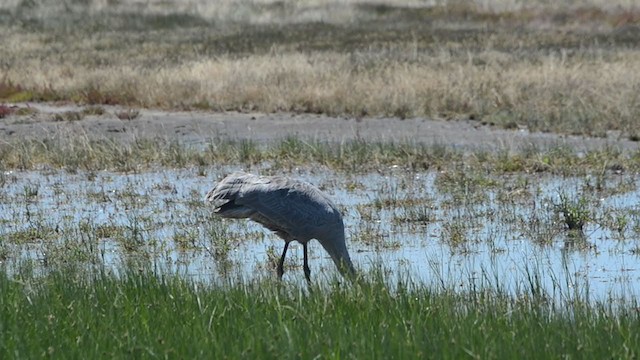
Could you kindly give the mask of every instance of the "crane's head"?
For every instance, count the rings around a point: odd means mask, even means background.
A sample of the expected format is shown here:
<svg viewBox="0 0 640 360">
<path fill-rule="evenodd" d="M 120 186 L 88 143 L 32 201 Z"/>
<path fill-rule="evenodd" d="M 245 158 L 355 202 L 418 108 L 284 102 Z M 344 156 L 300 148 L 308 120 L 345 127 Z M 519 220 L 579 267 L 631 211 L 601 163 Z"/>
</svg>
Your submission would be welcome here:
<svg viewBox="0 0 640 360">
<path fill-rule="evenodd" d="M 340 272 L 344 277 L 350 279 L 355 277 L 356 273 L 355 269 L 346 246 L 344 228 L 341 220 L 339 226 L 330 228 L 324 236 L 319 236 L 317 239 L 330 256 Z"/>
</svg>

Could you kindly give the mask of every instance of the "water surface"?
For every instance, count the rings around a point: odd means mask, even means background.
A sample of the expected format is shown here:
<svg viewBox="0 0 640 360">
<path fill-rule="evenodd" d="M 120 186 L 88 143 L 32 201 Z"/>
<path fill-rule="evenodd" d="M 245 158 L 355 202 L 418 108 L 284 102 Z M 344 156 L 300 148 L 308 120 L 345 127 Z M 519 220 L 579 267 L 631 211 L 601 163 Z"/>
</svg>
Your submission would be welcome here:
<svg viewBox="0 0 640 360">
<path fill-rule="evenodd" d="M 612 300 L 634 297 L 640 280 L 638 261 L 638 206 L 640 193 L 635 178 L 619 176 L 606 179 L 606 186 L 593 189 L 594 179 L 527 175 L 493 178 L 435 172 L 415 173 L 392 167 L 383 173 L 337 175 L 328 171 L 294 170 L 290 175 L 312 182 L 328 192 L 343 211 L 349 247 L 354 262 L 360 271 L 382 266 L 389 276 L 408 278 L 428 286 L 461 289 L 496 289 L 516 295 L 540 286 L 553 296 L 562 297 L 580 295 L 593 299 Z M 12 271 L 26 259 L 45 270 L 54 264 L 72 262 L 104 267 L 116 272 L 131 259 L 144 258 L 154 266 L 203 281 L 229 281 L 234 279 L 273 276 L 273 260 L 279 256 L 284 242 L 257 224 L 246 221 L 217 219 L 202 200 L 215 181 L 236 168 L 221 168 L 201 177 L 197 169 L 177 170 L 163 169 L 135 174 L 99 172 L 69 174 L 63 171 L 7 172 L 0 193 L 1 252 L 5 269 Z M 560 206 L 563 197 L 572 203 L 582 199 L 590 215 L 581 232 L 568 232 Z M 315 240 L 310 247 L 312 277 L 319 281 L 335 276 L 334 265 Z M 292 242 L 288 255 L 284 281 L 303 282 L 302 246 Z"/>
</svg>

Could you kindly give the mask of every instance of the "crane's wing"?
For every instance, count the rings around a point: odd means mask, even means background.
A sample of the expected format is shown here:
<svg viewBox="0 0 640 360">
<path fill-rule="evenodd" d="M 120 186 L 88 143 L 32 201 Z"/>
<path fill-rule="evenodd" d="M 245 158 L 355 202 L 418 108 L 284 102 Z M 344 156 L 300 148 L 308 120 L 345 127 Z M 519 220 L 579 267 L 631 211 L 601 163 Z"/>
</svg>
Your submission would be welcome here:
<svg viewBox="0 0 640 360">
<path fill-rule="evenodd" d="M 300 233 L 303 229 L 313 226 L 320 226 L 327 221 L 327 213 L 331 213 L 333 209 L 329 203 L 324 202 L 322 197 L 318 196 L 312 187 L 308 186 L 304 183 L 281 178 L 274 178 L 268 183 L 246 188 L 243 192 L 243 196 L 236 200 L 237 203 L 254 209 L 257 215 L 255 220 L 261 223 L 265 220 L 285 230 L 291 234 Z"/>
<path fill-rule="evenodd" d="M 314 237 L 315 229 L 341 220 L 341 216 L 329 198 L 311 184 L 283 177 L 266 177 L 243 173 L 234 173 L 225 178 L 213 189 L 207 195 L 206 200 L 214 203 L 216 213 L 220 216 L 234 218 L 249 218 L 261 224 L 286 239 L 308 240 Z"/>
</svg>

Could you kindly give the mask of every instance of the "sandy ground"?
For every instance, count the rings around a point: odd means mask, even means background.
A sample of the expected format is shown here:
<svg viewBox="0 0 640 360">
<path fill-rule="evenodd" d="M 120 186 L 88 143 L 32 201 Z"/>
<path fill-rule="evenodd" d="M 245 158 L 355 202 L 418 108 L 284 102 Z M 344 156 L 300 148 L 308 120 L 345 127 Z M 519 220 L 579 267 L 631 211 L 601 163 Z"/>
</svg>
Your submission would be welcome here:
<svg viewBox="0 0 640 360">
<path fill-rule="evenodd" d="M 515 150 L 527 146 L 547 147 L 561 145 L 568 145 L 579 151 L 603 148 L 609 146 L 626 151 L 636 151 L 640 144 L 618 136 L 613 132 L 606 138 L 589 138 L 542 133 L 531 133 L 525 130 L 505 130 L 483 125 L 476 121 L 442 121 L 426 119 L 365 118 L 359 119 L 340 118 L 310 114 L 262 114 L 191 112 L 171 112 L 156 110 L 140 110 L 140 116 L 132 120 L 120 120 L 115 114 L 123 110 L 115 107 L 105 107 L 105 114 L 98 116 L 87 116 L 77 121 L 55 121 L 55 115 L 70 111 L 82 111 L 82 106 L 54 106 L 46 104 L 16 104 L 20 107 L 30 106 L 37 109 L 37 113 L 26 116 L 10 116 L 0 119 L 0 140 L 5 141 L 26 138 L 38 139 L 62 136 L 85 136 L 91 138 L 105 138 L 126 142 L 139 138 L 163 137 L 178 140 L 187 144 L 203 144 L 214 138 L 251 139 L 260 142 L 266 142 L 292 135 L 305 139 L 309 138 L 340 142 L 358 138 L 380 141 L 412 141 L 449 146 L 465 150 Z"/>
</svg>

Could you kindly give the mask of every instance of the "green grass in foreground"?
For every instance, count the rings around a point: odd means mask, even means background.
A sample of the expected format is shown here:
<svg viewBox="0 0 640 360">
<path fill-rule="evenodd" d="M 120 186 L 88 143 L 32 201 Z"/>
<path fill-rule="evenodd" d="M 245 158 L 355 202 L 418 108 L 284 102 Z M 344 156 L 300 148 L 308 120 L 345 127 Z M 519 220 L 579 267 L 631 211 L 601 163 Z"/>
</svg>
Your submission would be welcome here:
<svg viewBox="0 0 640 360">
<path fill-rule="evenodd" d="M 174 275 L 156 276 L 144 271 L 133 271 L 119 278 L 99 273 L 89 280 L 69 271 L 61 271 L 35 280 L 31 275 L 10 277 L 5 273 L 0 274 L 0 358 L 35 358 L 49 355 L 64 358 L 316 358 L 523 358 L 581 358 L 587 354 L 591 358 L 636 358 L 640 352 L 640 316 L 630 305 L 614 311 L 605 304 L 589 304 L 577 301 L 561 305 L 526 295 L 513 298 L 493 293 L 470 292 L 464 295 L 436 291 L 406 282 L 393 285 L 394 290 L 378 275 L 357 285 L 337 284 L 313 288 L 311 292 L 293 285 L 264 281 L 241 285 L 199 285 Z"/>
</svg>

